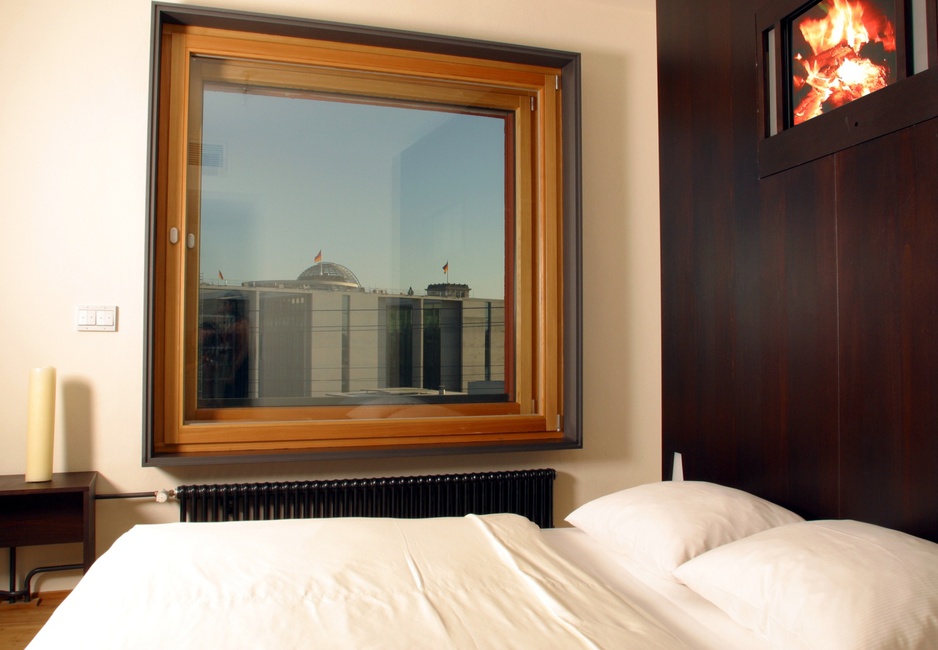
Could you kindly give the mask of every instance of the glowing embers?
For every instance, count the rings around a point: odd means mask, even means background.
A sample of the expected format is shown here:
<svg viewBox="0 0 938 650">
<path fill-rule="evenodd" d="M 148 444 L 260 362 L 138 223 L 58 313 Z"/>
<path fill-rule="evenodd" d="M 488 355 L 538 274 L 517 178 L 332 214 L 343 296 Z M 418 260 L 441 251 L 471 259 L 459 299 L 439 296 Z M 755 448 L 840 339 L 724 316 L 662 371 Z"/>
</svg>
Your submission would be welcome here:
<svg viewBox="0 0 938 650">
<path fill-rule="evenodd" d="M 792 123 L 796 125 L 882 88 L 896 81 L 896 60 L 895 9 L 894 2 L 877 3 L 860 0 L 825 0 L 815 5 L 793 20 L 791 24 L 792 66 Z"/>
</svg>

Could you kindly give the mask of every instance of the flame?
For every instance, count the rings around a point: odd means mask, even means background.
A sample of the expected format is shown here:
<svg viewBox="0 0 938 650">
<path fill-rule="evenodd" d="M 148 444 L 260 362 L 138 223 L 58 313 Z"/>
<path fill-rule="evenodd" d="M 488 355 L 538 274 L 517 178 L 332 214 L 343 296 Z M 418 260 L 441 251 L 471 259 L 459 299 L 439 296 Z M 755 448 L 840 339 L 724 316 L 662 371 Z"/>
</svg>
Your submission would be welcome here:
<svg viewBox="0 0 938 650">
<path fill-rule="evenodd" d="M 806 94 L 793 112 L 794 123 L 798 124 L 884 87 L 890 83 L 892 73 L 884 61 L 875 62 L 864 56 L 864 48 L 871 43 L 879 43 L 883 52 L 896 52 L 895 31 L 893 25 L 874 5 L 858 0 L 829 0 L 815 6 L 827 13 L 821 18 L 806 17 L 797 25 L 812 53 L 809 57 L 799 54 L 794 57 L 804 68 L 804 74 L 793 74 L 793 87 L 796 92 L 807 87 Z"/>
</svg>

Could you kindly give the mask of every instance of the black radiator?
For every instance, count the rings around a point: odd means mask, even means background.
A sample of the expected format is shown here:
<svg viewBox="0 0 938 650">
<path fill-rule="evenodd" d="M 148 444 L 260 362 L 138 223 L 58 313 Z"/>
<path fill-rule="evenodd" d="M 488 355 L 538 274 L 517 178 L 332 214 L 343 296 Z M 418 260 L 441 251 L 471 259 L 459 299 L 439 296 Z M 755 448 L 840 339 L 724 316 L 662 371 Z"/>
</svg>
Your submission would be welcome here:
<svg viewBox="0 0 938 650">
<path fill-rule="evenodd" d="M 174 493 L 180 504 L 180 521 L 198 522 L 337 517 L 378 517 L 415 518 L 461 516 L 469 514 L 513 513 L 525 516 L 542 528 L 552 527 L 553 485 L 557 472 L 551 469 L 537 469 L 463 474 L 242 484 L 188 485 L 177 487 Z"/>
</svg>

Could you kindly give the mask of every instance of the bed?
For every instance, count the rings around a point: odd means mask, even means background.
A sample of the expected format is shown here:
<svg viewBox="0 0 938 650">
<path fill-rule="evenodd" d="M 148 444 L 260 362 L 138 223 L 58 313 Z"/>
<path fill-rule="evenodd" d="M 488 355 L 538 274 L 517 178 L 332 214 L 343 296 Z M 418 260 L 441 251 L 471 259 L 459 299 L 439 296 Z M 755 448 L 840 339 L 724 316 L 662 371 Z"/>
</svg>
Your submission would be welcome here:
<svg viewBox="0 0 938 650">
<path fill-rule="evenodd" d="M 805 521 L 795 513 L 738 490 L 709 483 L 668 481 L 630 488 L 587 503 L 566 517 L 570 527 L 542 530 L 525 518 L 512 513 L 424 519 L 356 518 L 138 525 L 120 538 L 100 557 L 28 647 L 32 650 L 52 648 L 435 648 L 633 648 L 758 649 L 767 648 L 927 648 L 938 639 L 938 545 L 901 533 L 854 521 Z"/>
</svg>

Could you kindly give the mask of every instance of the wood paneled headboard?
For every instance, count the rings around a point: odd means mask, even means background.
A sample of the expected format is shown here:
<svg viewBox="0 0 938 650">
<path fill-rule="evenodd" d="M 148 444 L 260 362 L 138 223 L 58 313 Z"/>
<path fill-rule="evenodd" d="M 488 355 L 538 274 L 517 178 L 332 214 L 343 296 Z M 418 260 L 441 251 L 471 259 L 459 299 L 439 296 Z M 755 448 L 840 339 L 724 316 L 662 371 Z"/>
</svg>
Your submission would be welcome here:
<svg viewBox="0 0 938 650">
<path fill-rule="evenodd" d="M 938 116 L 909 125 L 880 137 L 760 179 L 756 161 L 762 123 L 759 108 L 760 76 L 753 64 L 760 41 L 753 29 L 755 5 L 725 0 L 703 3 L 686 0 L 658 0 L 658 47 L 663 349 L 663 474 L 670 477 L 672 452 L 682 452 L 685 478 L 716 481 L 752 491 L 812 518 L 850 518 L 872 522 L 938 541 L 938 284 Z M 938 115 L 938 61 L 915 82 Z M 890 114 L 896 95 L 887 88 L 855 102 L 877 102 L 874 113 Z"/>
</svg>

